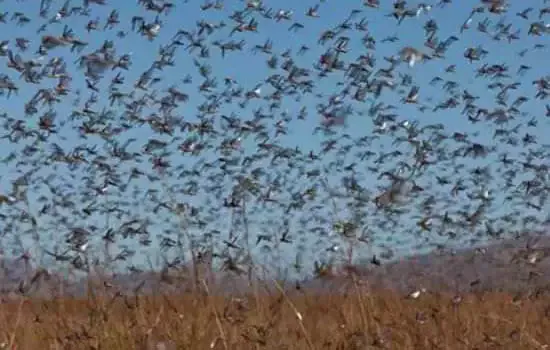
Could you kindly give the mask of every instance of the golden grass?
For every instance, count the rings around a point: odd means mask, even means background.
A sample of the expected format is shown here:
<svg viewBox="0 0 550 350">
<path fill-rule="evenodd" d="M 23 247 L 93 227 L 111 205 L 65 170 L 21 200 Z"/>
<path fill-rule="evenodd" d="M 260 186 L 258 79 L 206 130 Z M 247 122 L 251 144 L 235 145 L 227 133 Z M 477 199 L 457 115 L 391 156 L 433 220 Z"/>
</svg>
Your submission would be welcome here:
<svg viewBox="0 0 550 350">
<path fill-rule="evenodd" d="M 390 291 L 370 291 L 356 284 L 347 294 L 332 295 L 295 292 L 288 296 L 280 290 L 269 295 L 253 294 L 239 298 L 211 296 L 204 287 L 201 293 L 172 296 L 138 296 L 91 295 L 86 299 L 27 300 L 0 304 L 0 348 L 27 349 L 544 349 L 550 342 L 550 296 L 541 296 L 516 302 L 511 295 L 496 292 L 464 295 L 460 304 L 453 303 L 453 295 L 425 293 L 417 299 L 409 299 Z"/>
</svg>

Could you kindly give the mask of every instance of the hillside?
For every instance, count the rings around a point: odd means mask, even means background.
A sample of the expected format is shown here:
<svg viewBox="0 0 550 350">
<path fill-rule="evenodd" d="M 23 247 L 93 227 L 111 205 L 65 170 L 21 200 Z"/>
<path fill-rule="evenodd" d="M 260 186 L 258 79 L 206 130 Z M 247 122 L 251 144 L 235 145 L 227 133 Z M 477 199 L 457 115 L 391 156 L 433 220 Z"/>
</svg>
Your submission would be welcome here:
<svg viewBox="0 0 550 350">
<path fill-rule="evenodd" d="M 360 280 L 367 281 L 374 289 L 391 289 L 402 292 L 423 288 L 432 291 L 464 292 L 473 291 L 490 291 L 523 292 L 544 288 L 550 284 L 550 260 L 545 257 L 550 254 L 550 237 L 530 235 L 517 239 L 505 240 L 480 248 L 438 252 L 413 256 L 381 265 L 355 266 L 351 269 Z M 78 296 L 83 295 L 87 289 L 87 282 L 81 279 L 78 283 L 66 284 L 61 288 L 62 276 L 55 274 L 36 274 L 41 270 L 29 269 L 22 260 L 4 261 L 0 276 L 3 295 L 17 294 L 21 286 L 20 281 L 25 278 L 24 288 L 29 295 L 40 296 L 49 296 L 60 293 Z M 172 294 L 192 287 L 192 274 L 188 271 L 181 273 L 170 273 L 146 272 L 116 275 L 102 278 L 115 288 L 126 293 L 135 293 L 154 294 L 159 292 Z M 300 284 L 303 289 L 317 292 L 332 292 L 346 288 L 351 281 L 341 274 L 305 281 Z M 247 285 L 245 278 L 232 275 L 218 274 L 211 286 L 213 292 L 229 294 L 246 291 Z M 270 289 L 269 282 L 263 284 Z M 528 262 L 536 256 L 536 261 Z"/>
</svg>

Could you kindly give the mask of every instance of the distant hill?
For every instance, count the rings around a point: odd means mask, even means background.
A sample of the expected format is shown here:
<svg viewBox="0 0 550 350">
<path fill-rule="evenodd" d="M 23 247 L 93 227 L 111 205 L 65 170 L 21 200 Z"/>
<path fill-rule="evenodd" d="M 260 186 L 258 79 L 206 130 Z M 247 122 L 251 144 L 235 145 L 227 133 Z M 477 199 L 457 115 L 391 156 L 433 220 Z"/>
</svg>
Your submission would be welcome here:
<svg viewBox="0 0 550 350">
<path fill-rule="evenodd" d="M 379 266 L 354 266 L 352 270 L 360 280 L 366 281 L 376 289 L 391 289 L 404 292 L 425 287 L 429 291 L 465 292 L 472 291 L 497 290 L 511 292 L 524 292 L 550 287 L 550 237 L 530 235 L 516 239 L 503 240 L 481 248 L 469 249 L 453 252 L 436 252 L 413 256 Z M 81 296 L 86 293 L 88 283 L 83 280 L 73 284 L 62 283 L 66 280 L 59 274 L 49 275 L 28 267 L 22 260 L 5 260 L 0 260 L 0 294 L 4 296 L 15 296 L 21 288 L 30 295 L 41 297 L 63 294 Z M 154 293 L 158 291 L 173 293 L 191 288 L 193 279 L 191 273 L 177 275 L 169 273 L 162 274 L 158 272 L 142 272 L 96 278 L 99 286 L 104 279 L 114 286 L 106 289 L 119 289 L 126 293 Z M 341 275 L 325 277 L 300 283 L 302 289 L 320 292 L 333 292 L 344 289 L 350 286 L 351 281 Z M 246 291 L 248 287 L 245 277 L 238 277 L 231 275 L 217 274 L 211 287 L 211 292 L 217 294 L 229 294 Z M 176 280 L 180 283 L 170 283 Z"/>
<path fill-rule="evenodd" d="M 435 252 L 409 257 L 380 266 L 356 266 L 352 269 L 360 279 L 369 281 L 370 285 L 376 288 L 388 288 L 400 291 L 410 291 L 411 289 L 422 288 L 433 291 L 463 292 L 472 291 L 497 290 L 511 292 L 520 292 L 550 286 L 550 236 L 527 235 L 518 239 L 508 239 L 479 248 L 467 249 L 457 251 Z M 339 276 L 322 280 L 310 281 L 304 285 L 309 288 L 324 290 L 331 290 L 345 287 L 345 283 Z"/>
</svg>

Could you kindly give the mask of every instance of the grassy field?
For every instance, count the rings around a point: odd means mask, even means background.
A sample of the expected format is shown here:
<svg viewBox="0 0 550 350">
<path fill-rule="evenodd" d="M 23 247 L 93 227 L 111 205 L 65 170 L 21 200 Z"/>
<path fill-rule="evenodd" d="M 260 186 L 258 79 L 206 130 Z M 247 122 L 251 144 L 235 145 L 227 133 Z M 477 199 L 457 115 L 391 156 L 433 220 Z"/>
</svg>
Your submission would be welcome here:
<svg viewBox="0 0 550 350">
<path fill-rule="evenodd" d="M 550 296 L 543 294 L 519 297 L 503 293 L 489 292 L 464 294 L 459 299 L 456 295 L 423 293 L 416 299 L 387 290 L 376 290 L 355 281 L 346 293 L 323 294 L 300 291 L 284 292 L 282 288 L 268 293 L 254 287 L 255 292 L 239 297 L 218 297 L 210 295 L 205 284 L 199 292 L 180 295 L 126 296 L 108 289 L 101 293 L 90 293 L 85 299 L 61 298 L 51 300 L 24 299 L 4 301 L 0 310 L 0 348 L 9 349 L 545 349 L 550 342 Z"/>
</svg>

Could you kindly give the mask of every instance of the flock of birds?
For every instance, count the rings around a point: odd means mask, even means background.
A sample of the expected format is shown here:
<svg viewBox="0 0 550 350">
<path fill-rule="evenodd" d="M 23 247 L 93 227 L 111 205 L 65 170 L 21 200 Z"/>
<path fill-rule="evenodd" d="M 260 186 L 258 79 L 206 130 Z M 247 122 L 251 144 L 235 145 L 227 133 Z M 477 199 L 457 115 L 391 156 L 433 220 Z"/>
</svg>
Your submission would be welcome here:
<svg viewBox="0 0 550 350">
<path fill-rule="evenodd" d="M 365 0 L 345 13 L 336 2 L 321 0 L 316 4 L 296 3 L 297 9 L 279 9 L 279 2 L 255 0 L 197 1 L 142 0 L 118 2 L 106 0 L 26 1 L 0 1 L 1 56 L 5 64 L 0 74 L 2 163 L 0 209 L 3 254 L 34 262 L 54 261 L 77 270 L 88 271 L 95 266 L 123 266 L 134 272 L 152 266 L 176 268 L 186 264 L 204 262 L 243 274 L 253 264 L 277 265 L 277 273 L 317 273 L 339 262 L 367 258 L 373 265 L 428 247 L 462 246 L 547 228 L 548 210 L 550 144 L 544 138 L 550 115 L 550 71 L 545 71 L 550 31 L 550 1 L 444 0 L 428 2 Z M 451 28 L 446 24 L 468 5 L 473 6 L 460 26 Z M 324 28 L 318 33 L 299 35 L 311 26 Z M 420 40 L 407 33 L 413 27 L 424 33 Z M 387 23 L 383 34 L 372 29 L 378 23 Z M 161 250 L 158 262 L 144 257 Z M 250 77 L 259 70 L 263 76 L 253 83 Z M 190 20 L 187 14 L 199 10 L 200 16 Z M 330 23 L 338 12 L 344 17 Z"/>
</svg>

